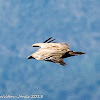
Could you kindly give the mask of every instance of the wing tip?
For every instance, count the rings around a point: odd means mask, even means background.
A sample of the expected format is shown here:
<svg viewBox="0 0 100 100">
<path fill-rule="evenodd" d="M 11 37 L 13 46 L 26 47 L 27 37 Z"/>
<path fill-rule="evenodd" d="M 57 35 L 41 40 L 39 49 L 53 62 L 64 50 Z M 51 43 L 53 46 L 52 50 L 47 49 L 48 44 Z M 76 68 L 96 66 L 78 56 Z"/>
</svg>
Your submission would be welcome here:
<svg viewBox="0 0 100 100">
<path fill-rule="evenodd" d="M 51 37 L 47 39 L 42 43 L 50 43 L 54 41 L 56 39 L 52 39 L 52 37 Z"/>
<path fill-rule="evenodd" d="M 35 43 L 36 44 L 32 44 L 32 47 L 39 47 L 39 44 Z"/>
<path fill-rule="evenodd" d="M 58 63 L 59 64 L 65 67 L 67 65 L 63 60 Z"/>
<path fill-rule="evenodd" d="M 65 63 L 61 64 L 61 65 L 65 67 L 65 66 L 68 64 Z"/>
</svg>

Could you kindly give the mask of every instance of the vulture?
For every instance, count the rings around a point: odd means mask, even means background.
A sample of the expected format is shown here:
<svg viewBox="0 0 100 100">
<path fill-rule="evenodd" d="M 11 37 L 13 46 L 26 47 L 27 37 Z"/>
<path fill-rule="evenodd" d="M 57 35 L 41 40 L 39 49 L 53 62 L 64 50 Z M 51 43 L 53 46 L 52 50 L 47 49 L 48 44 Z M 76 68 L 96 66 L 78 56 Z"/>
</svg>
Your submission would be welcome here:
<svg viewBox="0 0 100 100">
<path fill-rule="evenodd" d="M 50 38 L 46 40 L 42 43 L 36 43 L 31 46 L 36 47 L 42 47 L 36 51 L 36 52 L 30 55 L 27 59 L 31 59 L 42 60 L 49 61 L 54 63 L 59 64 L 63 66 L 67 65 L 66 64 L 63 59 L 69 57 L 80 55 L 84 54 L 86 53 L 80 52 L 82 51 L 78 52 L 70 51 L 70 46 L 68 44 L 64 43 L 57 43 L 52 41 L 56 40 L 51 38 L 53 37 L 50 37 Z"/>
</svg>

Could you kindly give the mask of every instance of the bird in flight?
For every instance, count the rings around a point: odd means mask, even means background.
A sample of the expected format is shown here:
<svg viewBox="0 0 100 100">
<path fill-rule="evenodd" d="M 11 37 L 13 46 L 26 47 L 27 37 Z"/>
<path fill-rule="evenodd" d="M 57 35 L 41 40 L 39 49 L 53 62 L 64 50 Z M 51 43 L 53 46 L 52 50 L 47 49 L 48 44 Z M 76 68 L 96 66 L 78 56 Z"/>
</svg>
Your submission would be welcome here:
<svg viewBox="0 0 100 100">
<path fill-rule="evenodd" d="M 68 57 L 80 55 L 84 54 L 86 54 L 82 52 L 78 52 L 70 51 L 70 46 L 68 44 L 64 43 L 57 43 L 52 41 L 56 40 L 51 38 L 53 37 L 51 37 L 49 38 L 42 43 L 36 43 L 31 46 L 36 47 L 42 47 L 39 49 L 34 53 L 30 55 L 27 59 L 31 59 L 42 60 L 48 61 L 59 64 L 63 66 L 67 65 L 66 64 L 63 59 Z"/>
</svg>

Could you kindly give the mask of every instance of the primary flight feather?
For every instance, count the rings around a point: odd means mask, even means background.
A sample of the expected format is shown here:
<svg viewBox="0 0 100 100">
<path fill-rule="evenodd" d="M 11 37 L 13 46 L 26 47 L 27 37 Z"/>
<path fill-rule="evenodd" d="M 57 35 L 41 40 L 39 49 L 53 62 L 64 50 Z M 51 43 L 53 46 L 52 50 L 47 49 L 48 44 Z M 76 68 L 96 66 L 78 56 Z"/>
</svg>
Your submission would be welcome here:
<svg viewBox="0 0 100 100">
<path fill-rule="evenodd" d="M 59 64 L 63 66 L 67 65 L 66 64 L 63 60 L 65 58 L 73 56 L 85 54 L 86 53 L 80 52 L 76 52 L 70 51 L 70 46 L 68 44 L 64 43 L 57 43 L 52 41 L 56 40 L 55 39 L 51 40 L 52 38 L 51 36 L 50 38 L 46 40 L 42 43 L 36 43 L 31 46 L 36 47 L 42 47 L 39 49 L 34 53 L 29 56 L 28 59 L 33 59 L 31 58 L 38 60 L 43 60 L 53 62 Z M 54 43 L 50 43 L 52 42 L 53 42 Z"/>
</svg>

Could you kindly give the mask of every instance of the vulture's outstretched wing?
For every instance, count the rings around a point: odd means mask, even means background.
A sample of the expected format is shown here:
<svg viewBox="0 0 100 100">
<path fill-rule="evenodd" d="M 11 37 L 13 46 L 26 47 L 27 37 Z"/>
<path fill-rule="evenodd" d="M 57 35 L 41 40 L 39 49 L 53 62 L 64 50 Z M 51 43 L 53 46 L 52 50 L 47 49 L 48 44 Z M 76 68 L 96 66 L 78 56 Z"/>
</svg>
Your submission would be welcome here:
<svg viewBox="0 0 100 100">
<path fill-rule="evenodd" d="M 65 66 L 66 64 L 63 60 L 62 55 L 64 55 L 64 52 L 62 51 L 57 52 L 59 51 L 52 51 L 50 54 L 50 51 L 48 55 L 48 52 L 44 59 L 46 61 L 54 62 L 55 63 Z"/>
<path fill-rule="evenodd" d="M 68 44 L 64 43 L 57 43 L 52 41 L 56 40 L 51 38 L 53 37 L 51 37 L 49 38 L 42 43 L 36 43 L 31 46 L 35 47 L 39 47 L 47 49 L 51 49 L 62 50 L 64 49 L 69 50 L 70 48 L 70 46 Z M 51 39 L 51 40 L 50 41 L 50 39 Z M 52 42 L 53 42 L 53 43 L 52 44 Z"/>
<path fill-rule="evenodd" d="M 45 61 L 48 61 L 59 64 L 63 66 L 67 65 L 63 60 L 62 58 L 58 58 L 53 56 L 50 56 L 46 58 Z"/>
<path fill-rule="evenodd" d="M 47 49 L 56 50 L 54 49 L 59 50 L 64 50 L 69 51 L 70 47 L 68 44 L 64 43 L 36 43 L 31 46 L 35 47 L 39 47 Z"/>
</svg>

